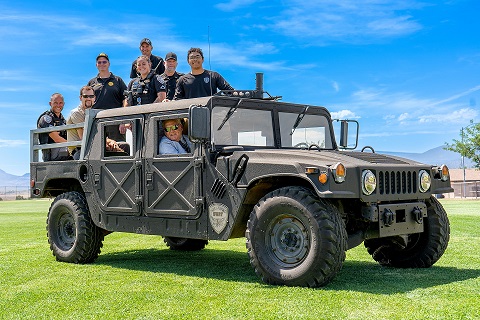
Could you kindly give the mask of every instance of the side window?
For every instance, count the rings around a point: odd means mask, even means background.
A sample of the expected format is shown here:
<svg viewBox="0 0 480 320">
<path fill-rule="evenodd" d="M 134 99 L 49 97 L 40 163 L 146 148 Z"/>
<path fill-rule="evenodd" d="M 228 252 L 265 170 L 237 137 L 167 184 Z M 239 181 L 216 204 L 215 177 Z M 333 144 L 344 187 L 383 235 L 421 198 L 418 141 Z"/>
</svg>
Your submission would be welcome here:
<svg viewBox="0 0 480 320">
<path fill-rule="evenodd" d="M 132 157 L 134 153 L 134 148 L 133 141 L 135 141 L 133 134 L 134 130 L 134 120 L 129 122 L 117 122 L 110 124 L 108 124 L 102 127 L 103 133 L 102 137 L 103 139 L 102 144 L 104 157 Z"/>
<path fill-rule="evenodd" d="M 157 155 L 170 155 L 193 154 L 193 146 L 188 137 L 188 118 L 184 117 L 178 117 L 179 115 L 175 118 L 170 117 L 157 120 L 156 123 L 158 138 Z"/>
</svg>

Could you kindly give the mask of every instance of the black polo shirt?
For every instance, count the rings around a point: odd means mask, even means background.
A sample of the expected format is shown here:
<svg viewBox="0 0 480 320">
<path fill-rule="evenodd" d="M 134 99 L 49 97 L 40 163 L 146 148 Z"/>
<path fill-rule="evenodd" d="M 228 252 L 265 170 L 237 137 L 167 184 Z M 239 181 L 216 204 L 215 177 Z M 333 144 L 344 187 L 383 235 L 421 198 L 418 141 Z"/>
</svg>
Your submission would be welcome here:
<svg viewBox="0 0 480 320">
<path fill-rule="evenodd" d="M 164 72 L 161 76 L 166 86 L 166 98 L 170 100 L 174 100 L 173 99 L 175 92 L 177 80 L 182 76 L 184 75 L 183 73 L 179 73 L 175 71 L 175 73 L 171 76 L 169 76 Z"/>
<path fill-rule="evenodd" d="M 87 85 L 91 86 L 95 92 L 95 102 L 92 108 L 95 109 L 109 109 L 123 107 L 124 92 L 127 88 L 126 84 L 124 83 L 123 79 L 110 73 L 110 78 L 100 78 L 98 75 L 90 80 Z"/>
</svg>

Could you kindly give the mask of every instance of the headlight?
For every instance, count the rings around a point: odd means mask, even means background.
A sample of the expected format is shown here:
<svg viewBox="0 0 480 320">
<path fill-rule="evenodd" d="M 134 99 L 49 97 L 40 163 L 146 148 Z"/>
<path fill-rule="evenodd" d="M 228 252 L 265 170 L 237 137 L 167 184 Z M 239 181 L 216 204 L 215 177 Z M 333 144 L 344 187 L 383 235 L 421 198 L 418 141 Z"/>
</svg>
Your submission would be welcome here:
<svg viewBox="0 0 480 320">
<path fill-rule="evenodd" d="M 421 170 L 419 173 L 419 188 L 420 192 L 424 193 L 428 191 L 430 189 L 431 183 L 431 178 L 428 172 L 424 170 Z"/>
<path fill-rule="evenodd" d="M 368 170 L 364 170 L 362 173 L 362 188 L 364 195 L 368 195 L 372 194 L 375 190 L 377 185 L 376 178 L 372 171 Z"/>
<path fill-rule="evenodd" d="M 332 172 L 334 177 L 334 179 L 337 183 L 341 183 L 345 181 L 346 173 L 346 169 L 343 164 L 339 162 L 332 168 Z"/>
</svg>

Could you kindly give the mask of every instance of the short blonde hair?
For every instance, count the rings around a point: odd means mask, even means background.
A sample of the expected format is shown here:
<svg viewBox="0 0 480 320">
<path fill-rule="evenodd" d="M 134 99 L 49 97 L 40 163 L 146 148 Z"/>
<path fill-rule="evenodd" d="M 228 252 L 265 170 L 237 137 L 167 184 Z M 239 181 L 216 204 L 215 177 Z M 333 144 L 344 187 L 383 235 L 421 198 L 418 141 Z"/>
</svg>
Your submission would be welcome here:
<svg viewBox="0 0 480 320">
<path fill-rule="evenodd" d="M 176 124 L 182 125 L 182 122 L 180 118 L 175 118 L 173 119 L 166 119 L 162 121 L 162 127 L 165 128 L 165 124 L 169 121 L 175 121 L 175 125 Z"/>
</svg>

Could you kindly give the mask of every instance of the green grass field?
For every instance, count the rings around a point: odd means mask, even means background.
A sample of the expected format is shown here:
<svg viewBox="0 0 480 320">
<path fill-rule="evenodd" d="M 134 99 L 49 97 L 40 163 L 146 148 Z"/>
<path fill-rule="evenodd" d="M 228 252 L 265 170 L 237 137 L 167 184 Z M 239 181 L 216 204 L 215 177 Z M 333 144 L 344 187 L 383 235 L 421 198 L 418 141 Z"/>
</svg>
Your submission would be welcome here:
<svg viewBox="0 0 480 320">
<path fill-rule="evenodd" d="M 368 255 L 363 245 L 348 251 L 343 269 L 329 285 L 318 289 L 270 286 L 260 281 L 249 264 L 244 238 L 223 242 L 211 241 L 205 250 L 197 252 L 179 252 L 168 250 L 161 237 L 116 233 L 106 236 L 100 257 L 93 264 L 79 265 L 56 262 L 49 248 L 46 237 L 45 222 L 50 200 L 0 201 L 0 319 L 480 319 L 480 201 L 446 199 L 441 201 L 448 213 L 451 225 L 451 238 L 446 253 L 433 267 L 426 269 L 393 269 L 380 266 Z"/>
</svg>

